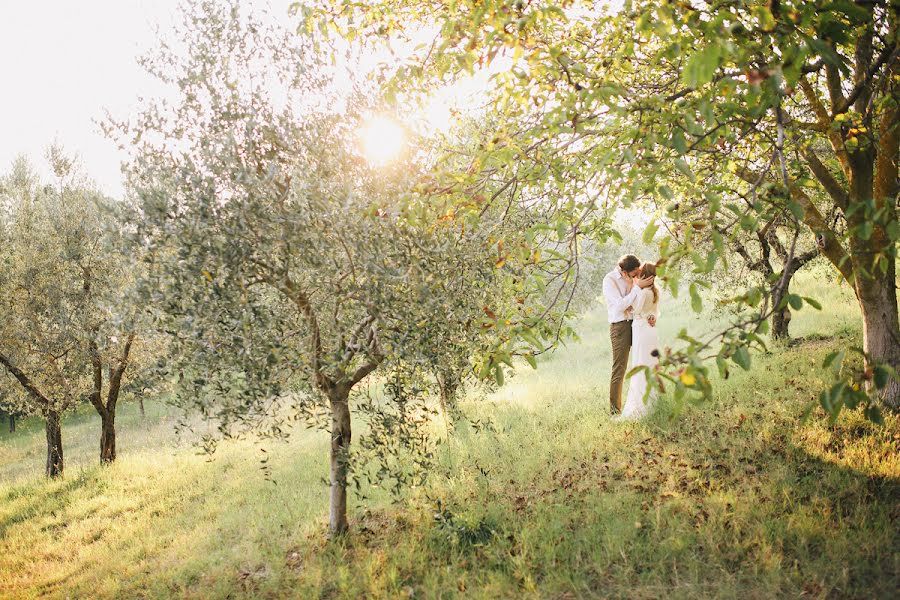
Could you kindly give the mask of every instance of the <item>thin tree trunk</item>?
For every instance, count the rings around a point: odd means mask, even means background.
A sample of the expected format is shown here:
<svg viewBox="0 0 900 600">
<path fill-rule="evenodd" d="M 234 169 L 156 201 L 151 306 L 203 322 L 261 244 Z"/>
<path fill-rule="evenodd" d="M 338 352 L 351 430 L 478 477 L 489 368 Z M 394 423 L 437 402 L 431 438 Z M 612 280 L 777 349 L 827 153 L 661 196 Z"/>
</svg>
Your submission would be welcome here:
<svg viewBox="0 0 900 600">
<path fill-rule="evenodd" d="M 106 464 L 114 462 L 116 458 L 116 443 L 115 420 L 115 414 L 114 410 L 107 410 L 105 414 L 101 414 L 101 419 L 102 423 L 101 428 L 100 455 L 101 463 Z"/>
<path fill-rule="evenodd" d="M 887 363 L 896 371 L 900 371 L 900 323 L 898 323 L 898 306 L 895 282 L 895 265 L 892 260 L 887 272 L 883 277 L 865 278 L 857 276 L 857 288 L 864 326 L 863 332 L 864 338 L 863 347 L 875 363 Z M 886 388 L 880 391 L 879 395 L 883 403 L 892 410 L 900 410 L 900 382 L 891 378 Z"/>
<path fill-rule="evenodd" d="M 51 410 L 47 413 L 46 420 L 47 455 L 46 468 L 46 476 L 55 478 L 62 475 L 64 467 L 63 451 L 61 431 L 61 421 L 59 412 Z"/>
<path fill-rule="evenodd" d="M 131 346 L 135 337 L 135 332 L 130 332 L 126 341 L 119 364 L 115 369 L 110 369 L 109 387 L 105 406 L 101 400 L 102 392 L 102 365 L 99 353 L 96 348 L 96 344 L 92 342 L 91 346 L 94 368 L 94 389 L 91 395 L 91 401 L 101 418 L 100 460 L 101 464 L 108 464 L 114 462 L 116 458 L 116 443 L 115 420 L 117 403 L 121 388 L 122 378 L 127 367 Z"/>
<path fill-rule="evenodd" d="M 783 290 L 779 291 L 780 280 L 774 287 L 773 292 L 773 303 L 776 308 L 772 317 L 772 337 L 774 340 L 787 341 L 790 339 L 789 330 L 789 326 L 792 316 L 789 305 L 786 305 L 782 308 L 777 308 L 788 294 L 792 275 L 789 274 Z"/>
<path fill-rule="evenodd" d="M 9 432 L 13 434 L 16 430 L 16 418 L 15 414 L 10 414 L 9 417 Z"/>
<path fill-rule="evenodd" d="M 459 386 L 459 376 L 452 371 L 439 369 L 436 374 L 436 379 L 438 386 L 440 403 L 442 410 L 445 414 L 456 408 L 456 393 Z"/>
<path fill-rule="evenodd" d="M 332 415 L 331 440 L 331 480 L 330 503 L 330 517 L 329 526 L 332 534 L 344 534 L 348 530 L 347 509 L 347 493 L 348 453 L 351 440 L 351 421 L 348 400 L 349 392 L 336 391 L 330 398 Z"/>
<path fill-rule="evenodd" d="M 145 410 L 143 396 L 139 396 L 139 402 L 140 414 L 142 418 L 145 418 Z"/>
</svg>

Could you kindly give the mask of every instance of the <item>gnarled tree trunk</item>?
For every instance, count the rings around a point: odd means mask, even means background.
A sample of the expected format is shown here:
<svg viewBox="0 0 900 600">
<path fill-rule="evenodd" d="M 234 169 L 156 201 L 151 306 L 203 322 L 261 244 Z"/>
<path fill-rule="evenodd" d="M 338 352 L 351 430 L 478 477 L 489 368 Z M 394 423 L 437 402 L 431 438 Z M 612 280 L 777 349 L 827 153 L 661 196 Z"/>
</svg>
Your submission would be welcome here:
<svg viewBox="0 0 900 600">
<path fill-rule="evenodd" d="M 338 535 L 346 533 L 348 529 L 347 510 L 347 494 L 348 456 L 351 439 L 351 418 L 348 401 L 349 395 L 349 390 L 337 389 L 330 394 L 331 411 L 332 415 L 330 464 L 331 468 L 330 512 L 329 525 L 331 532 Z"/>
<path fill-rule="evenodd" d="M 49 477 L 57 477 L 62 475 L 64 467 L 63 451 L 61 431 L 61 420 L 59 411 L 52 410 L 47 413 L 45 421 L 46 427 L 47 452 L 46 469 L 46 475 Z"/>
<path fill-rule="evenodd" d="M 101 423 L 100 457 L 101 463 L 112 463 L 116 457 L 115 410 L 101 414 Z"/>
<path fill-rule="evenodd" d="M 789 328 L 790 321 L 792 317 L 790 309 L 787 307 L 784 308 L 775 312 L 773 316 L 772 337 L 776 340 L 786 341 L 790 339 Z"/>
<path fill-rule="evenodd" d="M 135 336 L 135 332 L 130 332 L 124 345 L 121 357 L 116 368 L 110 370 L 109 388 L 105 405 L 102 400 L 103 377 L 102 379 L 103 365 L 95 340 L 89 341 L 89 346 L 93 367 L 94 384 L 90 399 L 101 419 L 100 456 L 101 464 L 108 464 L 114 462 L 116 458 L 116 443 L 115 420 L 117 403 L 121 388 L 121 384 L 124 373 L 128 366 L 129 355 Z"/>
<path fill-rule="evenodd" d="M 790 308 L 786 303 L 782 308 L 778 308 L 786 297 L 789 292 L 789 288 L 793 273 L 789 271 L 787 274 L 782 273 L 782 277 L 787 277 L 782 289 L 780 279 L 772 288 L 772 303 L 776 307 L 772 315 L 772 326 L 771 335 L 774 340 L 782 341 L 786 342 L 790 339 L 789 326 L 792 316 Z"/>
<path fill-rule="evenodd" d="M 863 318 L 863 348 L 875 363 L 887 363 L 896 371 L 900 372 L 900 323 L 898 323 L 898 306 L 895 279 L 895 266 L 892 260 L 886 276 L 869 278 L 857 277 L 857 293 Z M 880 397 L 886 406 L 894 410 L 900 410 L 900 381 L 890 378 L 887 387 L 880 392 Z"/>
</svg>

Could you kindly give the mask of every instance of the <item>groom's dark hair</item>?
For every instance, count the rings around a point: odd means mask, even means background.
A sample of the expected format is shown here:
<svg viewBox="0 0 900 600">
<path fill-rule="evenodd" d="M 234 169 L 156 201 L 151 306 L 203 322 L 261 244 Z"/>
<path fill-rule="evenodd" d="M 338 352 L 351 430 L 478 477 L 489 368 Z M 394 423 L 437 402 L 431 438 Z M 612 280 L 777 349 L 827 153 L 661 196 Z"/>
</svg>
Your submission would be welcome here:
<svg viewBox="0 0 900 600">
<path fill-rule="evenodd" d="M 622 271 L 626 273 L 638 268 L 641 266 L 641 262 L 635 255 L 627 254 L 629 255 L 624 255 L 619 259 L 618 264 Z"/>
</svg>

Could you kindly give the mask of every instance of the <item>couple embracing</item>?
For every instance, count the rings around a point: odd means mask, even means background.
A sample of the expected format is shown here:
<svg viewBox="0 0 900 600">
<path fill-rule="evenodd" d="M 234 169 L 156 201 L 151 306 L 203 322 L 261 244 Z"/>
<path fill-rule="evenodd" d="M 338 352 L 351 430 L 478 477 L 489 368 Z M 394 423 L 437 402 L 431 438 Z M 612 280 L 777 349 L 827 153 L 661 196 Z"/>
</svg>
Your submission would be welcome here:
<svg viewBox="0 0 900 600">
<path fill-rule="evenodd" d="M 603 294 L 607 305 L 612 349 L 612 370 L 610 384 L 610 400 L 611 412 L 626 419 L 640 418 L 649 412 L 653 402 L 653 393 L 644 402 L 647 385 L 646 374 L 639 371 L 629 379 L 629 387 L 624 407 L 622 401 L 622 389 L 628 366 L 629 354 L 633 356 L 632 367 L 645 366 L 652 368 L 658 363 L 658 338 L 656 328 L 656 321 L 659 315 L 659 289 L 655 286 L 656 264 L 647 262 L 642 263 L 634 254 L 621 257 L 616 268 L 605 276 L 603 283 Z"/>
</svg>

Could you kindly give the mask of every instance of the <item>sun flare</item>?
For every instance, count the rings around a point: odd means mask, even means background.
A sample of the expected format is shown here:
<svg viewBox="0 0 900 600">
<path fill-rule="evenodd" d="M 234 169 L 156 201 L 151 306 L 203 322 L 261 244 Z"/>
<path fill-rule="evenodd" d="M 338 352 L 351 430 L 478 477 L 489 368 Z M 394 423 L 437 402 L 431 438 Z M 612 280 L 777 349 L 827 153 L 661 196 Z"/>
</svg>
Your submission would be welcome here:
<svg viewBox="0 0 900 600">
<path fill-rule="evenodd" d="M 364 154 L 369 163 L 375 166 L 384 166 L 399 156 L 405 145 L 405 136 L 403 128 L 395 121 L 386 117 L 374 117 L 366 122 L 360 132 Z"/>
</svg>

